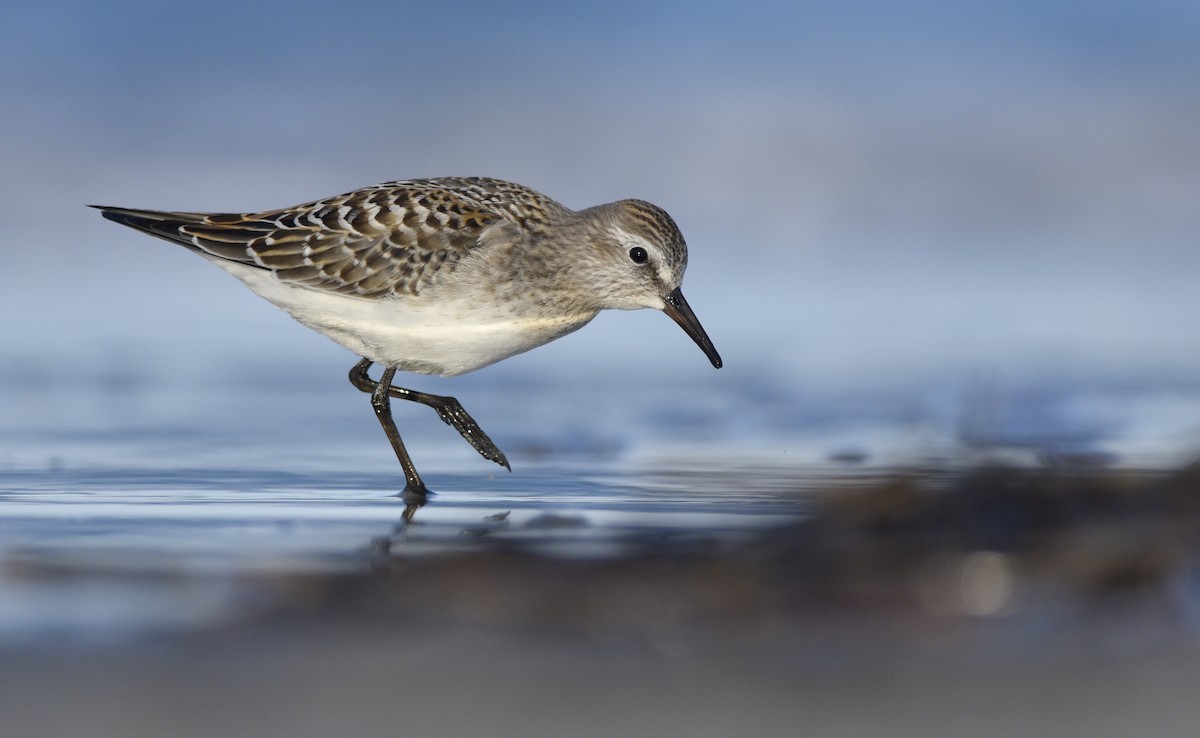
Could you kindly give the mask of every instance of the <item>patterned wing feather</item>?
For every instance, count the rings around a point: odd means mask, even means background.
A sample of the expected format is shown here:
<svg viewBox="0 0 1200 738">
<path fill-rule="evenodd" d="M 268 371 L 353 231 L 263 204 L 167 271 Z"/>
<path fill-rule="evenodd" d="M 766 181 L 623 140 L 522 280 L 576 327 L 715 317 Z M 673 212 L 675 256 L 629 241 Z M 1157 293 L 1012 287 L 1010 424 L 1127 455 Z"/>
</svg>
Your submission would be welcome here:
<svg viewBox="0 0 1200 738">
<path fill-rule="evenodd" d="M 290 208 L 249 214 L 212 214 L 150 211 L 101 207 L 107 218 L 185 246 L 209 256 L 273 271 L 280 279 L 312 288 L 368 297 L 418 293 L 440 271 L 452 267 L 481 242 L 484 231 L 498 224 L 525 231 L 537 230 L 550 214 L 566 211 L 560 205 L 525 187 L 497 180 L 473 178 L 448 178 L 392 182 Z"/>
</svg>

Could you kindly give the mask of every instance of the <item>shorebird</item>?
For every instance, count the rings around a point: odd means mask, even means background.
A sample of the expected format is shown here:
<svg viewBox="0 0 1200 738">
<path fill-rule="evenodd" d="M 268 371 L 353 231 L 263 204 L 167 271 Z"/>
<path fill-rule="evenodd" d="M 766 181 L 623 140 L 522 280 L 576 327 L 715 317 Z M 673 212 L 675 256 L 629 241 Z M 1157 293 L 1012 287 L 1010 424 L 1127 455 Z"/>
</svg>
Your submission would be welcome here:
<svg viewBox="0 0 1200 738">
<path fill-rule="evenodd" d="M 490 178 L 435 178 L 393 181 L 292 207 L 255 213 L 166 212 L 95 205 L 106 218 L 188 248 L 238 278 L 254 292 L 362 358 L 349 372 L 352 385 L 371 396 L 372 407 L 404 471 L 404 499 L 423 499 L 428 492 L 405 447 L 392 418 L 392 397 L 430 406 L 485 458 L 511 469 L 507 458 L 456 400 L 392 385 L 396 371 L 453 376 L 470 372 L 541 345 L 581 328 L 604 309 L 658 309 L 678 323 L 718 369 L 723 362 L 680 290 L 688 252 L 679 228 L 663 209 L 642 200 L 623 200 L 576 211 L 522 185 Z M 367 372 L 375 362 L 384 367 L 377 382 Z"/>
</svg>

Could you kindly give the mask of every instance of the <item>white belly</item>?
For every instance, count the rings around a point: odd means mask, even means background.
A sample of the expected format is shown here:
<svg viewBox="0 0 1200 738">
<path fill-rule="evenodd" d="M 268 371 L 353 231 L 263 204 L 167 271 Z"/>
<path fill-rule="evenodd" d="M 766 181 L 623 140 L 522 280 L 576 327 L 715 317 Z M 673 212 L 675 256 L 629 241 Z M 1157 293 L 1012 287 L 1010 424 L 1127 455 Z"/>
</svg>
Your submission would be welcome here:
<svg viewBox="0 0 1200 738">
<path fill-rule="evenodd" d="M 378 299 L 357 297 L 290 285 L 279 280 L 270 272 L 227 262 L 213 261 L 258 293 L 305 325 L 325 335 L 360 356 L 407 371 L 450 376 L 467 373 L 544 344 L 580 328 L 595 316 L 595 312 L 563 316 L 539 316 L 531 307 L 519 305 L 480 304 L 477 300 L 456 300 L 443 296 L 407 296 Z"/>
</svg>

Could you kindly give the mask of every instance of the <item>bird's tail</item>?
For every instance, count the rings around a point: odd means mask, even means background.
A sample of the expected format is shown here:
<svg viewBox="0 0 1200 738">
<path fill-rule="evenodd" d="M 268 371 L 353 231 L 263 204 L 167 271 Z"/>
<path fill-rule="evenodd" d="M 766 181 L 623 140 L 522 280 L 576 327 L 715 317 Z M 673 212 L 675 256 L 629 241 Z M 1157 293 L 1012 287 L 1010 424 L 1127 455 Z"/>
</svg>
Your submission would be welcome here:
<svg viewBox="0 0 1200 738">
<path fill-rule="evenodd" d="M 105 218 L 157 237 L 182 245 L 194 250 L 198 249 L 191 234 L 182 231 L 186 226 L 203 224 L 208 215 L 199 213 L 155 211 L 106 206 L 91 205 L 99 210 Z"/>
</svg>

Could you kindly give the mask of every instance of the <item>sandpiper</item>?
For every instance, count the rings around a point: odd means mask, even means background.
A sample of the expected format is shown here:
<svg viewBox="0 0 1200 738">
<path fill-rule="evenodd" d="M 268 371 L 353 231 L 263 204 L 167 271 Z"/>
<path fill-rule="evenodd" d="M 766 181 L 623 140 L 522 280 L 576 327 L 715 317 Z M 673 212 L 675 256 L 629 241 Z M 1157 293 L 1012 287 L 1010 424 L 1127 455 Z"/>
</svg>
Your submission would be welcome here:
<svg viewBox="0 0 1200 738">
<path fill-rule="evenodd" d="M 506 457 L 455 399 L 392 386 L 396 371 L 453 376 L 473 371 L 546 343 L 582 327 L 604 309 L 660 309 L 678 323 L 718 369 L 723 362 L 680 290 L 687 261 L 687 248 L 677 225 L 663 209 L 642 200 L 625 200 L 576 211 L 522 185 L 490 178 L 438 178 L 393 181 L 289 208 L 253 213 L 226 214 L 154 211 L 94 205 L 109 219 L 186 247 L 219 266 L 302 323 L 364 358 L 349 371 L 351 384 L 366 393 L 405 473 L 405 499 L 423 499 L 428 491 L 405 448 L 391 415 L 390 397 L 430 405 L 484 457 L 512 470 Z M 367 372 L 374 362 L 384 366 L 379 381 L 372 380 Z"/>
</svg>

